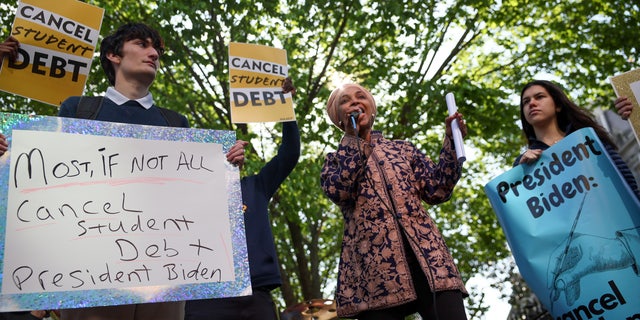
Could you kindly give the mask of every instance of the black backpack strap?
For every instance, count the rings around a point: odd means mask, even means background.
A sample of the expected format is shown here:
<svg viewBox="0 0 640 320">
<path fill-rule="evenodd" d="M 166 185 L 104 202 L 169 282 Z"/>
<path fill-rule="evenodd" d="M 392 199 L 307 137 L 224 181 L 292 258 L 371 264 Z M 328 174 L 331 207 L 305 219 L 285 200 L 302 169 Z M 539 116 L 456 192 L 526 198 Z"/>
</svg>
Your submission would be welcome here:
<svg viewBox="0 0 640 320">
<path fill-rule="evenodd" d="M 104 97 L 102 96 L 81 96 L 77 107 L 76 114 L 76 118 L 82 119 L 86 119 L 95 120 L 101 108 Z M 181 127 L 183 122 L 182 116 L 178 113 L 174 111 L 160 107 L 158 107 L 162 115 L 167 122 L 169 126 L 176 127 Z"/>
<path fill-rule="evenodd" d="M 90 96 L 81 96 L 77 107 L 76 114 L 76 118 L 85 119 L 89 119 L 94 120 L 97 116 L 99 112 L 102 105 L 103 96 L 96 96 L 98 97 Z"/>
<path fill-rule="evenodd" d="M 162 115 L 165 119 L 170 127 L 181 127 L 183 122 L 183 120 L 182 115 L 172 110 L 166 109 L 167 108 L 158 107 Z"/>
</svg>

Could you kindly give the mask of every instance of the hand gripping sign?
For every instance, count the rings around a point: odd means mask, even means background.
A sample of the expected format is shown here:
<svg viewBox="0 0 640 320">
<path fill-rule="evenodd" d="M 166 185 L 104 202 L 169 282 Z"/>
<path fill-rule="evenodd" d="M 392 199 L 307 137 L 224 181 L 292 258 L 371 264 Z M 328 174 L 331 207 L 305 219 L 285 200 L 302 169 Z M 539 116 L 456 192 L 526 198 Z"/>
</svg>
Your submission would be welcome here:
<svg viewBox="0 0 640 320">
<path fill-rule="evenodd" d="M 53 105 L 59 106 L 63 100 L 70 96 L 78 96 L 82 94 L 90 69 L 98 38 L 104 10 L 77 0 L 23 0 L 19 2 L 11 33 L 20 43 L 17 60 L 12 62 L 8 59 L 4 59 L 0 75 L 0 90 Z"/>
<path fill-rule="evenodd" d="M 295 119 L 291 93 L 283 93 L 282 86 L 288 74 L 287 58 L 285 50 L 260 45 L 232 42 L 229 46 L 229 61 L 231 108 L 231 114 L 232 122 L 237 123 L 262 122 L 275 122 L 290 121 Z"/>
</svg>

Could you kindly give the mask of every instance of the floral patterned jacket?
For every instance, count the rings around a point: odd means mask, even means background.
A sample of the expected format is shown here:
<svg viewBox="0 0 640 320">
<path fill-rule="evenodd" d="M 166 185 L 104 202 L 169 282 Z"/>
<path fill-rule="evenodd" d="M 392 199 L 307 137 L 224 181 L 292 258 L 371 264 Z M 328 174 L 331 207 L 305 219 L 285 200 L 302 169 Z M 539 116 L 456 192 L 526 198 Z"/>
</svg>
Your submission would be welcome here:
<svg viewBox="0 0 640 320">
<path fill-rule="evenodd" d="M 401 232 L 409 239 L 415 239 L 409 243 L 428 280 L 431 291 L 456 290 L 467 293 L 458 270 L 439 230 L 422 205 L 422 200 L 429 204 L 438 204 L 448 200 L 461 174 L 461 167 L 456 158 L 453 140 L 446 138 L 437 164 L 418 150 L 411 142 L 384 139 L 379 131 L 373 131 L 371 137 L 371 144 L 355 136 L 344 136 L 336 152 L 327 154 L 321 174 L 322 188 L 326 195 L 341 208 L 345 222 L 336 296 L 339 317 L 350 317 L 367 310 L 394 307 L 417 299 L 406 258 Z"/>
</svg>

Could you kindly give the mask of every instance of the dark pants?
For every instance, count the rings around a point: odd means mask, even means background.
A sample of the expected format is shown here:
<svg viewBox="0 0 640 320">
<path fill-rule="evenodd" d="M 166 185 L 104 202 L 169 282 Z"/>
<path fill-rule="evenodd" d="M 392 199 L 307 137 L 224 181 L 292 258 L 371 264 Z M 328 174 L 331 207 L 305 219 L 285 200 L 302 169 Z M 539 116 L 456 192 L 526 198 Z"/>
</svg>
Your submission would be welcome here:
<svg viewBox="0 0 640 320">
<path fill-rule="evenodd" d="M 423 320 L 467 320 L 463 299 L 463 295 L 461 291 L 455 290 L 435 292 L 435 296 L 429 286 L 428 281 L 425 275 L 414 256 L 411 249 L 407 246 L 406 252 L 408 256 L 407 260 L 409 264 L 414 286 L 417 294 L 417 300 L 399 306 L 377 310 L 371 310 L 363 312 L 356 318 L 360 320 L 403 320 L 407 316 L 415 313 L 419 313 Z"/>
<path fill-rule="evenodd" d="M 259 288 L 254 290 L 252 295 L 239 297 L 197 300 L 191 300 L 186 302 L 185 313 L 185 320 L 277 320 L 277 312 L 269 290 Z"/>
<path fill-rule="evenodd" d="M 407 316 L 418 312 L 424 320 L 467 320 L 462 295 L 461 291 L 445 291 L 439 292 L 433 297 L 430 290 L 425 291 L 429 291 L 429 295 L 425 297 L 418 296 L 418 300 L 400 306 L 384 309 L 367 311 L 360 314 L 357 319 L 362 320 L 403 320 Z M 428 285 L 424 287 L 428 288 Z"/>
<path fill-rule="evenodd" d="M 150 303 L 128 305 L 106 306 L 85 308 L 73 309 L 65 309 L 61 310 L 61 319 L 66 320 L 179 320 L 183 318 L 184 302 L 172 302 Z"/>
<path fill-rule="evenodd" d="M 12 312 L 0 313 L 0 319 L 5 320 L 37 320 L 41 319 L 34 316 L 28 311 L 23 311 L 21 312 Z"/>
</svg>

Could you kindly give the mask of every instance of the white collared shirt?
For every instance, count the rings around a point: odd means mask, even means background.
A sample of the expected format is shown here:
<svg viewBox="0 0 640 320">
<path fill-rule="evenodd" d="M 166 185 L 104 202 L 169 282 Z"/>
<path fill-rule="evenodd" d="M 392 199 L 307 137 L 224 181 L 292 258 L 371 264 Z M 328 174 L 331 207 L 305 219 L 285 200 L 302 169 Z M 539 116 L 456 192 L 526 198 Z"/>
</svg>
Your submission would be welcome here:
<svg viewBox="0 0 640 320">
<path fill-rule="evenodd" d="M 109 87 L 106 92 L 105 97 L 113 101 L 116 105 L 120 106 L 127 102 L 133 100 L 126 97 L 119 92 L 113 87 Z M 151 93 L 146 94 L 148 95 L 138 99 L 135 99 L 140 105 L 146 109 L 150 109 L 154 102 Z"/>
</svg>

